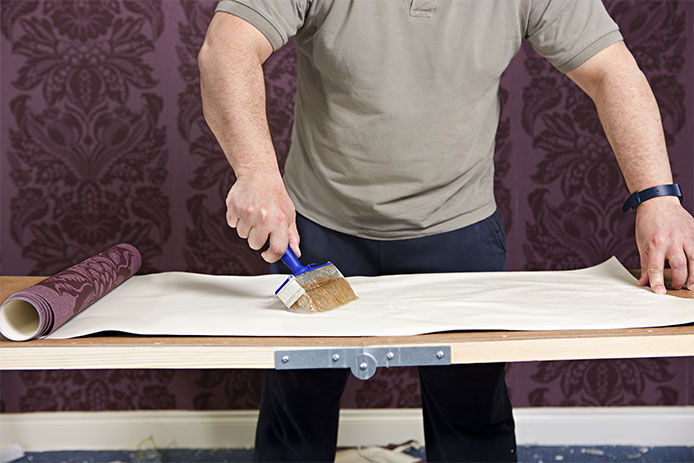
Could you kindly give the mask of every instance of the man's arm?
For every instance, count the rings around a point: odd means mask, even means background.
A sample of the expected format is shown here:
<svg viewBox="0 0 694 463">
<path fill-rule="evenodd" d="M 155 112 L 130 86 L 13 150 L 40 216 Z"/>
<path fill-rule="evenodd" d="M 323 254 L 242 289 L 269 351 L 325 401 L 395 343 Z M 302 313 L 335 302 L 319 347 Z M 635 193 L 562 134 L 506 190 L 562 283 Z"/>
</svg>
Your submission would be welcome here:
<svg viewBox="0 0 694 463">
<path fill-rule="evenodd" d="M 639 191 L 654 186 L 672 183 L 672 179 L 659 110 L 648 82 L 623 42 L 618 42 L 609 46 L 572 71 L 566 74 L 594 101 L 607 138 L 612 147 L 630 192 Z M 694 291 L 694 220 L 675 196 L 663 196 L 646 201 L 638 206 L 636 213 L 636 240 L 640 255 L 642 273 L 638 283 L 643 286 L 649 283 L 655 293 L 664 293 L 663 270 L 666 258 L 672 269 L 673 287 L 678 288 L 685 286 Z"/>
<path fill-rule="evenodd" d="M 284 253 L 289 245 L 299 256 L 299 238 L 295 223 L 295 210 L 283 184 L 269 130 L 265 106 L 265 91 L 262 64 L 272 53 L 272 48 L 266 37 L 252 25 L 242 19 L 227 13 L 219 12 L 213 17 L 198 57 L 200 73 L 202 102 L 205 119 L 233 168 L 237 178 L 226 199 L 228 225 L 236 229 L 239 236 L 247 240 L 251 249 L 258 250 L 270 239 L 270 247 L 261 255 L 267 262 L 277 261 Z"/>
</svg>

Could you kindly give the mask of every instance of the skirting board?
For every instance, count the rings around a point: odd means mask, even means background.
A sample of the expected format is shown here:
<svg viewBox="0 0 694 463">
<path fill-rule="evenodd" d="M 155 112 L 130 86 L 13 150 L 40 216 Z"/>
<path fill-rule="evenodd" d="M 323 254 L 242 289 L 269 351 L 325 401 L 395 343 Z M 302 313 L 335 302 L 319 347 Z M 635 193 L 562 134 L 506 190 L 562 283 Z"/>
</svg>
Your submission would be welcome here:
<svg viewBox="0 0 694 463">
<path fill-rule="evenodd" d="M 7 414 L 0 415 L 0 446 L 11 443 L 18 443 L 27 451 L 70 450 L 133 450 L 143 440 L 151 436 L 159 448 L 247 448 L 253 445 L 257 411 L 166 411 L 87 412 L 50 412 Z M 628 445 L 651 446 L 694 446 L 694 407 L 617 407 L 595 408 L 522 408 L 514 410 L 518 445 Z M 424 442 L 420 409 L 342 409 L 338 446 L 362 446 L 404 442 L 411 439 Z"/>
</svg>

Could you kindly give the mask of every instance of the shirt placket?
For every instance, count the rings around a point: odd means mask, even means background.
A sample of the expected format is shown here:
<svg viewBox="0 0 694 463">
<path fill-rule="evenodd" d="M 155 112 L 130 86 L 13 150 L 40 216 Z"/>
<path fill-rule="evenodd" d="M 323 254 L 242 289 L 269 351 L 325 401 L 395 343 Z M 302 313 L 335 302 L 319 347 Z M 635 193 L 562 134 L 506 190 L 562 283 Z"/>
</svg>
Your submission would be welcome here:
<svg viewBox="0 0 694 463">
<path fill-rule="evenodd" d="M 439 1 L 440 0 L 411 0 L 409 12 L 409 15 L 413 17 L 419 17 L 428 18 L 433 17 L 435 11 L 436 11 Z"/>
</svg>

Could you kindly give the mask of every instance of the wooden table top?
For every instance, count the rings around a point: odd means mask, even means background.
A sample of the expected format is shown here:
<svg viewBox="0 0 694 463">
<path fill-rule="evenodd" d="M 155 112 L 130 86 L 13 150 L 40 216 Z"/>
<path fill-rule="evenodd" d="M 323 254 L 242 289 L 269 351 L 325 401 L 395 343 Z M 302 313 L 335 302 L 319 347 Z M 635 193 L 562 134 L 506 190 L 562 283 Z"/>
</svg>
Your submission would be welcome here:
<svg viewBox="0 0 694 463">
<path fill-rule="evenodd" d="M 694 356 L 694 323 L 682 326 L 634 329 L 537 331 L 464 331 L 393 337 L 242 337 L 142 336 L 115 333 L 108 333 L 67 340 L 51 340 L 43 339 L 24 342 L 12 342 L 0 336 L 0 369 L 141 368 L 274 368 L 274 354 L 276 350 L 423 346 L 428 345 L 451 346 L 452 363 L 477 363 L 481 362 L 655 357 Z M 0 276 L 0 300 L 4 301 L 10 295 L 40 281 L 45 277 Z M 694 291 L 667 289 L 671 296 L 694 299 Z"/>
</svg>

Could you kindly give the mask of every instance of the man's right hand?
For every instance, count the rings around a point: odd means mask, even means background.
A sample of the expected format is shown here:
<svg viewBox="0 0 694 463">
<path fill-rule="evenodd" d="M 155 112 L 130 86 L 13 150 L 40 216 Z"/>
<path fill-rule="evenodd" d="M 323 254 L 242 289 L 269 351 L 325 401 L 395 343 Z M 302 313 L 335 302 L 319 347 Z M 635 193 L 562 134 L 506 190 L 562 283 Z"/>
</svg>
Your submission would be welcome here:
<svg viewBox="0 0 694 463">
<path fill-rule="evenodd" d="M 240 237 L 247 240 L 250 248 L 257 250 L 261 249 L 269 239 L 270 243 L 269 248 L 261 254 L 265 261 L 272 263 L 280 259 L 289 246 L 300 257 L 299 237 L 296 225 L 296 215 L 294 206 L 287 193 L 279 172 L 272 172 L 262 171 L 239 176 L 227 195 L 226 202 L 227 210 L 226 219 L 230 227 L 235 228 Z"/>
</svg>

